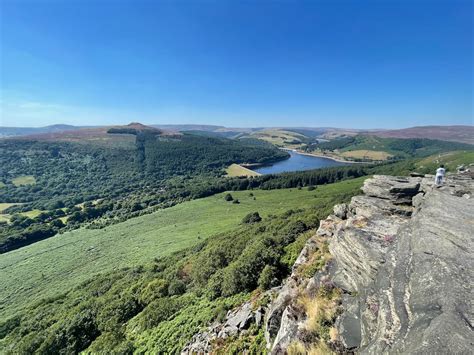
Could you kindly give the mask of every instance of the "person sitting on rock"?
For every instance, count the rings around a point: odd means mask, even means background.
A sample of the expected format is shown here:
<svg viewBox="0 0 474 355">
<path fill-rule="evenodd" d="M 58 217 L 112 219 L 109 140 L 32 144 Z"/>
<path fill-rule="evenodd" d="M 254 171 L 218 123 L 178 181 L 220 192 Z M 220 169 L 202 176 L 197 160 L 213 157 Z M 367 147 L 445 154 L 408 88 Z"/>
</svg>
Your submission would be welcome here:
<svg viewBox="0 0 474 355">
<path fill-rule="evenodd" d="M 435 183 L 438 187 L 439 186 L 442 184 L 445 174 L 445 170 L 444 165 L 440 165 L 440 167 L 436 170 Z"/>
</svg>

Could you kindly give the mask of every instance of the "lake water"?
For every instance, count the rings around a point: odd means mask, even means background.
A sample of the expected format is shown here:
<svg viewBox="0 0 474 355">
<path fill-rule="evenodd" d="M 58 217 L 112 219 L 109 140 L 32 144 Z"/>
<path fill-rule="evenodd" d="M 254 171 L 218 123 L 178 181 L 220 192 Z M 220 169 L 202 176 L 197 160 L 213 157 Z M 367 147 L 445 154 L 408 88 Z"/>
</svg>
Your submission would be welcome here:
<svg viewBox="0 0 474 355">
<path fill-rule="evenodd" d="M 257 168 L 251 169 L 261 174 L 273 174 L 285 172 L 309 170 L 328 167 L 347 165 L 346 163 L 335 161 L 331 159 L 319 157 L 310 156 L 297 153 L 292 151 L 288 151 L 291 157 L 287 159 L 268 166 L 264 166 Z"/>
</svg>

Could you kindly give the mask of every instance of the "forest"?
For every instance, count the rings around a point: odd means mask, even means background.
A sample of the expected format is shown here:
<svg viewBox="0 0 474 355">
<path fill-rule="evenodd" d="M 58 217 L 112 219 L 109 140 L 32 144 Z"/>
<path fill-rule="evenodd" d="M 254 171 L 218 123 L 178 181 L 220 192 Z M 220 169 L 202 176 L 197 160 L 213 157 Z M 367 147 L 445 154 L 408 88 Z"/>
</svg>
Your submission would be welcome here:
<svg viewBox="0 0 474 355">
<path fill-rule="evenodd" d="M 407 139 L 389 138 L 384 138 L 368 135 L 360 135 L 343 137 L 326 142 L 317 142 L 309 144 L 303 147 L 303 150 L 309 152 L 319 151 L 324 152 L 337 152 L 341 153 L 360 150 L 379 151 L 390 154 L 389 160 L 399 160 L 409 158 L 420 158 L 448 151 L 463 150 L 472 150 L 472 145 L 464 143 L 452 142 L 422 138 L 411 138 Z M 351 160 L 360 161 L 364 161 L 364 159 L 358 158 Z"/>
<path fill-rule="evenodd" d="M 137 132 L 135 144 L 126 145 L 120 144 L 101 145 L 65 142 L 55 142 L 18 139 L 0 140 L 0 202 L 12 204 L 4 212 L 12 214 L 11 223 L 0 222 L 0 252 L 11 250 L 51 236 L 62 230 L 76 228 L 84 223 L 106 215 L 109 220 L 121 221 L 137 215 L 139 211 L 154 206 L 158 208 L 168 207 L 185 199 L 191 194 L 181 183 L 175 183 L 174 178 L 184 181 L 197 179 L 203 181 L 222 175 L 223 168 L 233 163 L 267 163 L 287 158 L 288 154 L 268 144 L 256 144 L 252 141 L 239 141 L 222 138 L 183 135 L 176 137 L 160 137 L 154 132 Z M 21 185 L 14 183 L 17 176 L 34 176 L 34 183 Z M 32 218 L 18 213 L 36 210 L 43 212 Z M 117 134 L 130 133 L 119 130 Z"/>
</svg>

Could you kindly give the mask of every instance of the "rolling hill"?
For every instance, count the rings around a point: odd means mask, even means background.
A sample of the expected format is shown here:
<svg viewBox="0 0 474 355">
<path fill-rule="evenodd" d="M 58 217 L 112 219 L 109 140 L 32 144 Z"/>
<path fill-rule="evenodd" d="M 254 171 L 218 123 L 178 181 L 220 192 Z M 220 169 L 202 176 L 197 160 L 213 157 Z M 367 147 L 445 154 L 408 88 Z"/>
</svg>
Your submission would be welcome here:
<svg viewBox="0 0 474 355">
<path fill-rule="evenodd" d="M 455 126 L 421 126 L 402 129 L 377 131 L 371 133 L 377 136 L 389 138 L 421 138 L 434 139 L 474 144 L 474 126 L 468 126 L 459 125 Z"/>
<path fill-rule="evenodd" d="M 58 124 L 42 127 L 0 127 L 0 138 L 19 136 L 33 135 L 38 134 L 53 133 L 69 131 L 77 130 L 85 128 L 91 128 L 84 126 L 75 126 L 63 124 Z"/>
</svg>

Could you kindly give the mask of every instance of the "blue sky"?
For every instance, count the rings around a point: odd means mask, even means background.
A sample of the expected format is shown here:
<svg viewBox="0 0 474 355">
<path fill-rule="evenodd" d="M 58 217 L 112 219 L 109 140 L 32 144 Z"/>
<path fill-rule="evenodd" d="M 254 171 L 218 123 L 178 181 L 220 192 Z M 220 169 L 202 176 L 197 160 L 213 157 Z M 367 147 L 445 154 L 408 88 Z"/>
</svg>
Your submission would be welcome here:
<svg viewBox="0 0 474 355">
<path fill-rule="evenodd" d="M 137 121 L 144 123 L 190 123 L 213 124 L 237 127 L 266 126 L 323 126 L 365 128 L 384 128 L 434 124 L 473 124 L 473 1 L 445 0 L 261 1 L 214 1 L 34 0 L 1 0 L 0 126 L 39 126 L 58 123 L 81 125 L 119 124 Z"/>
</svg>

